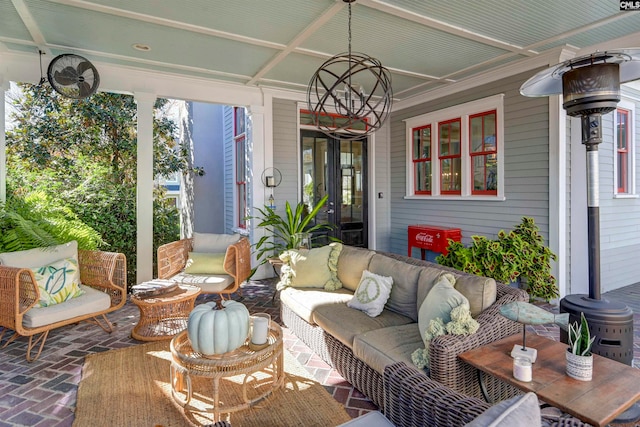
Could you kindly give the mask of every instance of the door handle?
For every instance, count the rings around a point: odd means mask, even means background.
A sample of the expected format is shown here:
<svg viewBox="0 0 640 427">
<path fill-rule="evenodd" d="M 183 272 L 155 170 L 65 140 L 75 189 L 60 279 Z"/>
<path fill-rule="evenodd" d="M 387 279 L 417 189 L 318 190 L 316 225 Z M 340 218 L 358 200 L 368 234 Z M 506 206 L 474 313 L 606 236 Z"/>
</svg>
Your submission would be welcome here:
<svg viewBox="0 0 640 427">
<path fill-rule="evenodd" d="M 333 209 L 329 209 L 325 211 L 327 214 L 333 214 L 335 211 Z"/>
</svg>

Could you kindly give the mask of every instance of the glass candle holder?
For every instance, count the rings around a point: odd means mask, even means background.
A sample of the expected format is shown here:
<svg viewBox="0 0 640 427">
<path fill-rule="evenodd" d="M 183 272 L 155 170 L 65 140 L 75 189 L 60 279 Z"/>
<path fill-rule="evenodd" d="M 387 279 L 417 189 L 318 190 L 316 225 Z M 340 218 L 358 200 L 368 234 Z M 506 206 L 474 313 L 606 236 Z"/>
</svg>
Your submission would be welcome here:
<svg viewBox="0 0 640 427">
<path fill-rule="evenodd" d="M 263 345 L 267 343 L 269 331 L 270 319 L 270 315 L 267 313 L 257 313 L 251 316 L 252 327 L 251 330 L 251 343 L 257 345 Z"/>
<path fill-rule="evenodd" d="M 525 382 L 532 382 L 532 365 L 531 361 L 527 358 L 523 357 L 515 357 L 513 360 L 513 374 L 514 378 L 520 381 Z"/>
</svg>

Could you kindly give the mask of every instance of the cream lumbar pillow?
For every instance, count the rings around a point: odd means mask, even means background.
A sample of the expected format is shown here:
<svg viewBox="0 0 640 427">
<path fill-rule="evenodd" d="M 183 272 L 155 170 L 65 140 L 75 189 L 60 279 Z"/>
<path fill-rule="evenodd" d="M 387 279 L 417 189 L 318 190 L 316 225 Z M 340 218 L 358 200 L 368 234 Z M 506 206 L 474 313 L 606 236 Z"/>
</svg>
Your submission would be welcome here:
<svg viewBox="0 0 640 427">
<path fill-rule="evenodd" d="M 185 273 L 194 274 L 227 274 L 224 268 L 224 262 L 226 253 L 211 253 L 189 252 L 189 258 L 187 261 L 185 268 Z"/>
<path fill-rule="evenodd" d="M 393 278 L 384 276 L 378 275 L 367 270 L 364 270 L 359 284 L 352 299 L 347 304 L 347 306 L 362 311 L 371 317 L 375 317 L 381 314 L 390 295 L 393 282 Z"/>
<path fill-rule="evenodd" d="M 42 267 L 30 268 L 33 272 L 38 285 L 40 296 L 39 301 L 35 307 L 45 307 L 60 303 L 84 294 L 84 292 L 80 287 L 80 275 L 77 261 L 73 258 L 67 258 Z"/>
<path fill-rule="evenodd" d="M 332 243 L 332 244 L 308 250 L 288 250 L 282 253 L 279 258 L 283 263 L 280 280 L 277 286 L 277 290 L 281 290 L 288 286 L 302 288 L 323 288 L 330 291 L 340 289 L 342 285 L 337 276 L 337 269 L 338 259 L 343 245 L 339 243 Z"/>
</svg>

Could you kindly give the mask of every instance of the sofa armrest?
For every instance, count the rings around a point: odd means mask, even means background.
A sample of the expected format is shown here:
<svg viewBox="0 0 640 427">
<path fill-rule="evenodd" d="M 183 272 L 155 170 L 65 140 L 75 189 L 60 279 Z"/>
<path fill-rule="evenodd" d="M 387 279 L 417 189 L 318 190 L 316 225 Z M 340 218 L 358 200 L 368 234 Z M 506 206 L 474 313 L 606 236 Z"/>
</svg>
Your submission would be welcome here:
<svg viewBox="0 0 640 427">
<path fill-rule="evenodd" d="M 480 326 L 477 332 L 468 336 L 454 335 L 444 335 L 436 337 L 431 341 L 429 349 L 430 359 L 430 377 L 435 380 L 449 387 L 465 394 L 480 397 L 481 393 L 478 385 L 476 369 L 458 359 L 458 354 L 521 332 L 523 326 L 506 318 L 499 313 L 500 306 L 515 301 L 528 301 L 528 295 L 525 291 L 497 283 L 497 300 L 477 317 Z M 490 395 L 499 401 L 514 395 L 514 389 L 503 383 L 496 381 L 491 384 L 489 391 Z"/>
<path fill-rule="evenodd" d="M 191 238 L 187 238 L 162 245 L 158 248 L 157 253 L 158 279 L 167 279 L 181 272 L 185 267 L 189 256 L 189 252 L 192 251 L 193 239 Z"/>
<path fill-rule="evenodd" d="M 22 330 L 22 317 L 24 313 L 36 304 L 39 299 L 39 292 L 36 280 L 33 273 L 30 269 L 4 266 L 0 265 L 0 326 L 16 331 Z"/>
<path fill-rule="evenodd" d="M 119 308 L 126 302 L 127 286 L 126 259 L 125 255 L 120 253 L 100 251 L 78 250 L 78 257 L 81 283 L 109 294 L 111 298 L 111 306 Z"/>
<path fill-rule="evenodd" d="M 395 426 L 433 426 L 437 427 L 462 426 L 474 419 L 491 406 L 481 399 L 465 395 L 443 385 L 431 379 L 427 375 L 413 367 L 409 367 L 403 362 L 399 362 L 386 367 L 384 373 L 384 393 L 385 399 L 384 414 Z"/>
<path fill-rule="evenodd" d="M 229 275 L 233 277 L 235 282 L 238 286 L 246 280 L 247 280 L 251 273 L 251 261 L 250 244 L 248 238 L 242 238 L 237 242 L 230 245 L 227 249 L 224 261 L 224 269 Z"/>
</svg>

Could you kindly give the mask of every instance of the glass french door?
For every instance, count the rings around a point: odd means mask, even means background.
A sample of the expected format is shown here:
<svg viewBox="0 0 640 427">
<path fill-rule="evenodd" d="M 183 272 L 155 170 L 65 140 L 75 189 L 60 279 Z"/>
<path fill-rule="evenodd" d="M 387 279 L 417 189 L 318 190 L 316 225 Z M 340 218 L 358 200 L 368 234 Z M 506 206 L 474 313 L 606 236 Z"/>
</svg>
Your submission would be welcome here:
<svg viewBox="0 0 640 427">
<path fill-rule="evenodd" d="M 343 140 L 330 137 L 318 131 L 301 130 L 302 151 L 302 199 L 310 210 L 327 193 L 329 197 L 327 204 L 316 216 L 316 222 L 327 222 L 333 226 L 333 230 L 323 235 L 315 236 L 317 241 L 327 243 L 329 236 L 338 238 L 345 244 L 363 247 L 368 247 L 367 194 L 367 137 L 357 140 Z"/>
</svg>

